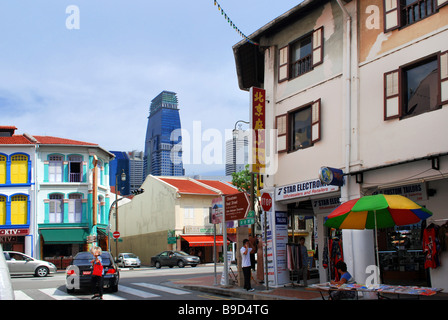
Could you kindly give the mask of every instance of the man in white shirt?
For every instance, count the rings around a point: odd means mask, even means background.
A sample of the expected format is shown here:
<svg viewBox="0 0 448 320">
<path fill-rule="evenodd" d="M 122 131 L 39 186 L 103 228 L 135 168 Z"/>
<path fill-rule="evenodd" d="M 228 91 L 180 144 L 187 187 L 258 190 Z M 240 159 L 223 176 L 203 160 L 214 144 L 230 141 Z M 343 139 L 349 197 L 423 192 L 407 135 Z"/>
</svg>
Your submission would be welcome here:
<svg viewBox="0 0 448 320">
<path fill-rule="evenodd" d="M 243 242 L 243 246 L 240 250 L 242 258 L 242 267 L 244 278 L 244 288 L 248 291 L 254 291 L 254 290 L 251 286 L 251 268 L 250 253 L 253 249 L 250 246 L 249 240 L 244 238 Z"/>
</svg>

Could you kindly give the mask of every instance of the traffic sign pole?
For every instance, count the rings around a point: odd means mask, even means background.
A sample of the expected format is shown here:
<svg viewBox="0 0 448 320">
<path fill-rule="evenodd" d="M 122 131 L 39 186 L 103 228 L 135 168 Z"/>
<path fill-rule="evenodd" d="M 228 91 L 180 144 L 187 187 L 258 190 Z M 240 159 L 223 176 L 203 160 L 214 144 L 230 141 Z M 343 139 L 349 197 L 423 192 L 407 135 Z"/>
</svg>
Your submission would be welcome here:
<svg viewBox="0 0 448 320">
<path fill-rule="evenodd" d="M 223 227 L 223 248 L 224 268 L 224 285 L 228 287 L 228 275 L 229 277 L 228 268 L 227 249 L 227 234 L 226 217 L 225 198 L 224 194 L 223 197 L 223 215 L 222 219 Z"/>
</svg>

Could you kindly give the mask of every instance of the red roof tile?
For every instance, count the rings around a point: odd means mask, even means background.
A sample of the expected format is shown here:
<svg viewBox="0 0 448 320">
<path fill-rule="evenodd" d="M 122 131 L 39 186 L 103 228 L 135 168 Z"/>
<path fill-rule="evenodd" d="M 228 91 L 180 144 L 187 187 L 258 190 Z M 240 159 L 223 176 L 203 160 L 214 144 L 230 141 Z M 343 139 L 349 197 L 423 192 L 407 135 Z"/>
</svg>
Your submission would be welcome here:
<svg viewBox="0 0 448 320">
<path fill-rule="evenodd" d="M 55 144 L 76 145 L 81 145 L 98 146 L 98 144 L 91 143 L 80 141 L 62 138 L 55 137 L 49 136 L 33 136 L 38 142 L 40 144 Z"/>
<path fill-rule="evenodd" d="M 173 186 L 179 190 L 179 193 L 190 194 L 216 195 L 218 195 L 218 193 L 217 193 L 212 190 L 200 185 L 197 183 L 191 180 L 175 178 L 163 177 L 156 177 L 159 179 Z"/>
<path fill-rule="evenodd" d="M 33 144 L 33 142 L 32 142 L 24 136 L 22 135 L 14 135 L 10 137 L 0 137 L 0 144 L 14 145 L 29 144 Z"/>
<path fill-rule="evenodd" d="M 224 182 L 213 180 L 196 180 L 211 187 L 219 190 L 225 194 L 232 194 L 239 193 L 239 191 L 234 187 Z"/>
</svg>

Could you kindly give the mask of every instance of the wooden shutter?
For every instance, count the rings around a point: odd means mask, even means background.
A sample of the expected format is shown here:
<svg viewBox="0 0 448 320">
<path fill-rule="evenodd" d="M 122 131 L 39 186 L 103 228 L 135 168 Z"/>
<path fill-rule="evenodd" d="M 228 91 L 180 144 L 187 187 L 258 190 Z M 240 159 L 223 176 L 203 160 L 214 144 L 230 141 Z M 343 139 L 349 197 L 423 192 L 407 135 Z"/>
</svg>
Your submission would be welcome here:
<svg viewBox="0 0 448 320">
<path fill-rule="evenodd" d="M 321 140 L 321 100 L 319 99 L 312 104 L 312 113 L 311 134 L 311 142 L 313 143 L 317 142 Z"/>
<path fill-rule="evenodd" d="M 323 63 L 323 27 L 321 27 L 314 31 L 313 30 L 312 42 L 313 52 L 312 56 L 313 60 L 313 67 L 322 63 Z"/>
<path fill-rule="evenodd" d="M 441 105 L 446 104 L 448 103 L 448 51 L 444 51 L 446 52 L 441 53 L 439 60 L 440 66 L 440 99 Z"/>
<path fill-rule="evenodd" d="M 384 120 L 388 120 L 399 117 L 401 116 L 400 97 L 400 83 L 399 70 L 395 70 L 384 74 Z"/>
<path fill-rule="evenodd" d="M 22 155 L 17 155 L 12 157 L 11 166 L 11 183 L 27 183 L 28 181 L 28 161 L 26 156 Z"/>
<path fill-rule="evenodd" d="M 18 195 L 19 196 L 14 196 L 12 197 L 11 206 L 11 224 L 19 224 L 17 225 L 27 224 L 27 198 L 26 196 Z"/>
<path fill-rule="evenodd" d="M 6 157 L 1 155 L 0 156 L 0 184 L 6 184 Z"/>
<path fill-rule="evenodd" d="M 399 0 L 384 0 L 384 29 L 385 33 L 393 30 L 398 28 L 400 24 L 400 9 Z"/>
<path fill-rule="evenodd" d="M 281 82 L 289 79 L 289 46 L 282 47 L 284 48 L 279 49 L 279 67 L 278 78 L 278 82 Z"/>
<path fill-rule="evenodd" d="M 6 223 L 6 197 L 2 196 L 0 196 L 0 225 L 5 225 Z"/>
<path fill-rule="evenodd" d="M 448 4 L 448 0 L 437 0 L 437 7 L 438 9 L 442 7 L 443 6 Z"/>
<path fill-rule="evenodd" d="M 277 138 L 277 152 L 286 152 L 287 150 L 287 115 L 285 114 L 276 117 Z"/>
</svg>

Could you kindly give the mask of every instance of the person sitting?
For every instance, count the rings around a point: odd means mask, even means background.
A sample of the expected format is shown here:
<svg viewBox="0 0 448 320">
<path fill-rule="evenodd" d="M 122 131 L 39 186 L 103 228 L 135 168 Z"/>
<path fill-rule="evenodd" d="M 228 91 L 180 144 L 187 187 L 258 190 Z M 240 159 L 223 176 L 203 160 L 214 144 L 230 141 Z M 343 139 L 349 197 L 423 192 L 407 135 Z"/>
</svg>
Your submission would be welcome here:
<svg viewBox="0 0 448 320">
<path fill-rule="evenodd" d="M 336 265 L 337 272 L 341 274 L 341 277 L 339 281 L 331 281 L 331 284 L 334 285 L 340 286 L 346 284 L 352 284 L 356 283 L 356 282 L 349 272 L 347 270 L 347 265 L 343 261 L 339 261 Z M 330 296 L 332 300 L 350 299 L 354 299 L 355 298 L 357 293 L 356 291 L 348 290 L 332 290 L 334 291 L 330 291 Z"/>
</svg>

